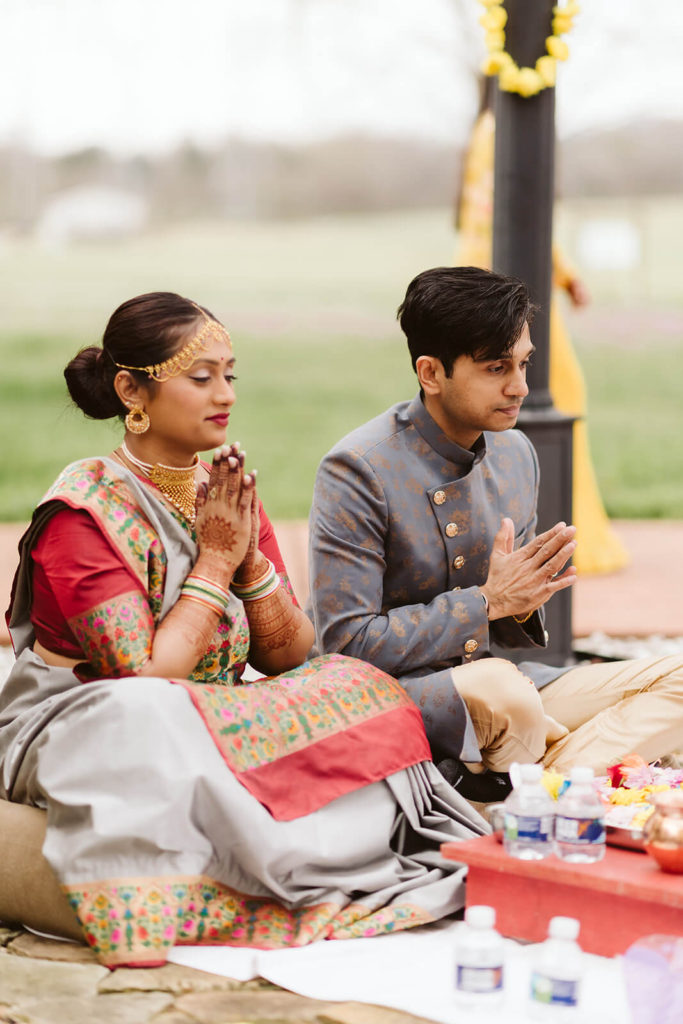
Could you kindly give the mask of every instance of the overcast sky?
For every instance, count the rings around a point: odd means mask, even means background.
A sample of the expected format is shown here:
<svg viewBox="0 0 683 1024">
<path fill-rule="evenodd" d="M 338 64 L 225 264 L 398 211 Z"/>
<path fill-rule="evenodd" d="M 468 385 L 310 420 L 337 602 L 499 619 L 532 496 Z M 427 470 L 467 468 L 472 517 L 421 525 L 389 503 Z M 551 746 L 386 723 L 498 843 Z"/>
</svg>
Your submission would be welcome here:
<svg viewBox="0 0 683 1024">
<path fill-rule="evenodd" d="M 19 140 L 53 153 L 91 145 L 106 145 L 124 153 L 164 150 L 184 139 L 213 144 L 231 133 L 282 140 L 308 139 L 354 129 L 427 136 L 459 142 L 465 137 L 475 109 L 474 71 L 483 55 L 483 32 L 476 22 L 482 9 L 476 0 L 0 0 L 0 142 Z M 683 0 L 583 0 L 583 9 L 568 40 L 571 59 L 562 69 L 557 94 L 559 135 L 648 116 L 683 117 L 683 74 L 680 55 L 683 38 Z"/>
</svg>

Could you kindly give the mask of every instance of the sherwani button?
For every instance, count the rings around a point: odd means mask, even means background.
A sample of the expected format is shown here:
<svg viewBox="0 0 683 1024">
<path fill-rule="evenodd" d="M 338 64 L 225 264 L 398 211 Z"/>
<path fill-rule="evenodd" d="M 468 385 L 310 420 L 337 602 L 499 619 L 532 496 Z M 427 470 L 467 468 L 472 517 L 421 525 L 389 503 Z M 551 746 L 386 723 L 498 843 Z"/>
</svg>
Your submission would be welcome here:
<svg viewBox="0 0 683 1024">
<path fill-rule="evenodd" d="M 446 500 L 446 495 L 443 490 L 439 490 L 435 492 L 433 498 L 435 505 L 442 505 Z"/>
<path fill-rule="evenodd" d="M 453 522 L 448 523 L 445 529 L 446 534 L 449 538 L 457 535 L 459 531 L 458 525 Z"/>
<path fill-rule="evenodd" d="M 459 569 L 463 567 L 465 563 L 465 559 L 463 555 L 458 555 L 453 561 L 453 566 L 455 569 Z"/>
<path fill-rule="evenodd" d="M 464 649 L 467 654 L 472 654 L 477 650 L 479 645 L 477 641 L 473 639 L 470 639 L 465 642 Z"/>
</svg>

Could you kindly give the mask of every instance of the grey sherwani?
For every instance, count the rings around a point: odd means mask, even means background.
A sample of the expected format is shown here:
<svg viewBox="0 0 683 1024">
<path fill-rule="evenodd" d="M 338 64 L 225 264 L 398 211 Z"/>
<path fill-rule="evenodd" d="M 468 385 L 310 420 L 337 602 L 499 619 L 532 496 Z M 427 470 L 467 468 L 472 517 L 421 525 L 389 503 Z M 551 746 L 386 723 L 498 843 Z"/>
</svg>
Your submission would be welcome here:
<svg viewBox="0 0 683 1024">
<path fill-rule="evenodd" d="M 536 613 L 522 626 L 510 617 L 489 623 L 480 586 L 486 581 L 493 540 L 503 517 L 510 517 L 514 524 L 516 548 L 534 537 L 539 476 L 537 456 L 529 440 L 518 430 L 483 434 L 472 450 L 465 450 L 447 438 L 417 398 L 398 404 L 342 439 L 323 459 L 317 475 L 310 521 L 310 588 L 317 644 L 321 652 L 341 652 L 367 660 L 400 679 L 420 707 L 435 760 L 448 755 L 478 761 L 479 750 L 466 707 L 454 689 L 450 669 L 468 660 L 489 656 L 491 642 L 507 648 L 542 647 L 546 644 L 542 615 Z M 563 671 L 527 662 L 524 669 L 540 687 Z"/>
</svg>

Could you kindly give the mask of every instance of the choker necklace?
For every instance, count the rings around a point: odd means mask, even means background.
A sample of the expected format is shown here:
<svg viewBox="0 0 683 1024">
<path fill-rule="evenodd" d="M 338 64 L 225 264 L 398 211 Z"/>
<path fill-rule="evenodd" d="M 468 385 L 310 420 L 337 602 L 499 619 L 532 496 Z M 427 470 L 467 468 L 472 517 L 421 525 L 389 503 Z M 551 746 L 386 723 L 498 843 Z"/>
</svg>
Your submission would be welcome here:
<svg viewBox="0 0 683 1024">
<path fill-rule="evenodd" d="M 146 463 L 134 456 L 123 440 L 120 447 L 126 459 L 154 483 L 171 504 L 193 525 L 195 521 L 197 488 L 195 477 L 195 471 L 199 463 L 199 456 L 195 455 L 192 465 L 188 467 L 174 467 L 159 463 L 153 464 Z"/>
</svg>

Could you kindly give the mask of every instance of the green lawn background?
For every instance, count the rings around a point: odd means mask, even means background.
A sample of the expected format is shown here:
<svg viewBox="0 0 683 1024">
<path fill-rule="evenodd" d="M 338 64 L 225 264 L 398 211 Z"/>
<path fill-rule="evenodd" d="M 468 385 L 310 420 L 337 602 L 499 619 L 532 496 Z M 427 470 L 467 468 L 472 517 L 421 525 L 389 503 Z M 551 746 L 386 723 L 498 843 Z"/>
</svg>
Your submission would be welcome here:
<svg viewBox="0 0 683 1024">
<path fill-rule="evenodd" d="M 0 242 L 0 521 L 23 521 L 61 467 L 73 458 L 110 451 L 121 437 L 119 424 L 87 421 L 68 401 L 62 375 L 63 366 L 81 345 L 99 342 L 109 313 L 122 301 L 141 292 L 158 289 L 178 291 L 208 306 L 230 329 L 238 361 L 238 400 L 231 422 L 231 439 L 241 440 L 260 476 L 260 492 L 273 519 L 304 518 L 308 512 L 313 479 L 320 457 L 344 433 L 416 389 L 404 341 L 394 313 L 412 276 L 424 267 L 452 263 L 456 244 L 448 209 L 326 218 L 302 221 L 187 224 L 117 243 L 72 245 L 62 249 L 45 249 L 29 239 Z M 683 291 L 677 279 L 676 253 L 683 226 L 683 200 L 662 199 L 564 204 L 558 211 L 557 232 L 571 250 L 582 218 L 630 216 L 641 228 L 644 264 L 627 272 L 593 271 L 587 279 L 595 300 L 587 310 L 567 316 L 588 385 L 590 441 L 604 499 L 611 515 L 624 518 L 683 517 L 683 451 L 679 368 L 683 336 Z"/>
</svg>

